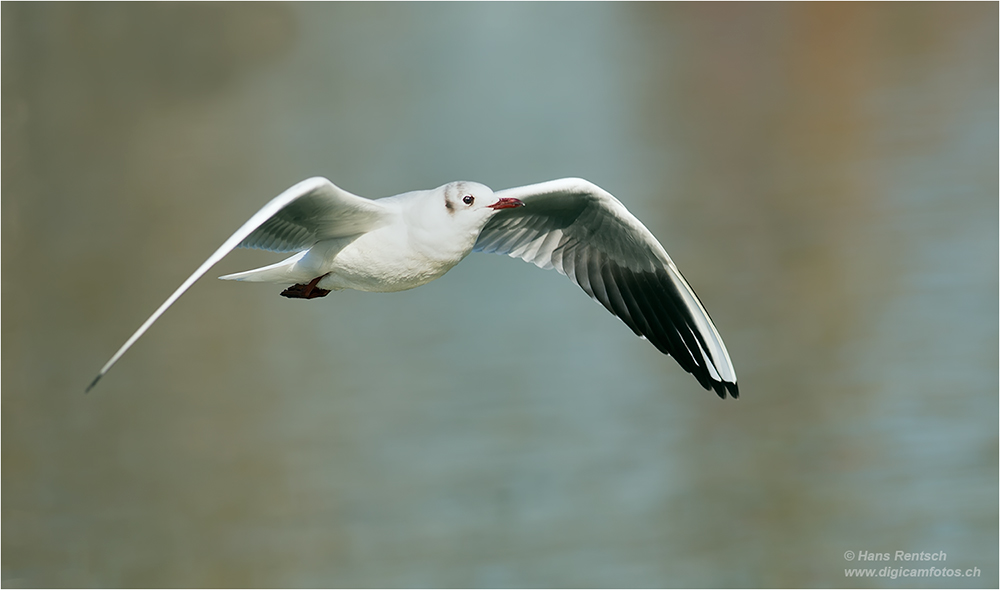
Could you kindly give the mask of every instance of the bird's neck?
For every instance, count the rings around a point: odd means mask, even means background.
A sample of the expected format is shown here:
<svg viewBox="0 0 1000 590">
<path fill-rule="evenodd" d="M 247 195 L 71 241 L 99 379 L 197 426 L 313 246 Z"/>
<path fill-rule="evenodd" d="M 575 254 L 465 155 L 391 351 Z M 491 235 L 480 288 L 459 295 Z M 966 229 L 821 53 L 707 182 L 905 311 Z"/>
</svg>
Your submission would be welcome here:
<svg viewBox="0 0 1000 590">
<path fill-rule="evenodd" d="M 428 259 L 450 266 L 456 264 L 471 252 L 481 228 L 464 227 L 434 210 L 424 209 L 414 207 L 404 212 L 404 220 L 408 241 L 412 248 Z"/>
</svg>

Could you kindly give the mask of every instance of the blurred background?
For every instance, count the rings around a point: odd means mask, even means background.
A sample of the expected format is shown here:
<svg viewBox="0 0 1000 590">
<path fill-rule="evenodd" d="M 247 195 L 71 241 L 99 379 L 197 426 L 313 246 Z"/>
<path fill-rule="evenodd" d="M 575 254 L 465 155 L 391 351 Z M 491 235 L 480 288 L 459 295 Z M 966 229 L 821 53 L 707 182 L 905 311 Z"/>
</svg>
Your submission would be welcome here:
<svg viewBox="0 0 1000 590">
<path fill-rule="evenodd" d="M 998 573 L 998 4 L 843 4 L 34 4 L 2 4 L 2 585 L 81 586 L 997 587 Z M 504 256 L 473 255 L 443 278 L 413 291 L 390 294 L 341 292 L 313 301 L 287 301 L 273 285 L 227 283 L 212 278 L 283 258 L 263 251 L 237 251 L 188 292 L 88 396 L 82 391 L 110 355 L 175 287 L 263 203 L 312 174 L 371 199 L 467 178 L 498 189 L 572 175 L 585 177 L 617 195 L 660 239 L 713 315 L 740 375 L 741 400 L 720 400 L 559 275 Z M 941 568 L 980 568 L 979 578 L 847 578 L 845 552 L 946 552 Z"/>
</svg>

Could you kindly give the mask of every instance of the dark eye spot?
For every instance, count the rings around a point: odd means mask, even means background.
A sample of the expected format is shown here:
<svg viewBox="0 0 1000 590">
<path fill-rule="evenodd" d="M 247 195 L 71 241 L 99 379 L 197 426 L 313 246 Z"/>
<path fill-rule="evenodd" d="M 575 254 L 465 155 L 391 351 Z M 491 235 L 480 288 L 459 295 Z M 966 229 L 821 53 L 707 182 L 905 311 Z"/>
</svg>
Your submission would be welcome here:
<svg viewBox="0 0 1000 590">
<path fill-rule="evenodd" d="M 474 197 L 470 195 L 467 195 L 463 197 L 462 201 L 467 205 L 471 205 L 474 201 Z"/>
</svg>

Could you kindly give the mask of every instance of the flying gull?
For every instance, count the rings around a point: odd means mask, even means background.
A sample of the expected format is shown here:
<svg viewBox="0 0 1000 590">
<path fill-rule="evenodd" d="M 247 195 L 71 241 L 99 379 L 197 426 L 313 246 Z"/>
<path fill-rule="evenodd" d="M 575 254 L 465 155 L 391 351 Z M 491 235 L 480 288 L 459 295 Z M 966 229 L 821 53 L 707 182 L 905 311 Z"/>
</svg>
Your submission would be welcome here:
<svg viewBox="0 0 1000 590">
<path fill-rule="evenodd" d="M 268 202 L 213 253 L 123 344 L 88 386 L 88 392 L 165 311 L 208 270 L 237 247 L 297 253 L 273 265 L 219 277 L 223 279 L 289 285 L 280 295 L 307 300 L 326 296 L 333 290 L 351 289 L 375 292 L 392 292 L 414 288 L 440 277 L 473 251 L 505 254 L 564 274 L 640 336 L 674 359 L 707 390 L 713 390 L 721 397 L 739 397 L 736 374 L 725 345 L 707 311 L 656 238 L 612 194 L 581 178 L 566 178 L 493 192 L 490 188 L 475 182 L 453 182 L 440 187 L 372 200 L 349 193 L 322 177 L 302 181 Z"/>
</svg>

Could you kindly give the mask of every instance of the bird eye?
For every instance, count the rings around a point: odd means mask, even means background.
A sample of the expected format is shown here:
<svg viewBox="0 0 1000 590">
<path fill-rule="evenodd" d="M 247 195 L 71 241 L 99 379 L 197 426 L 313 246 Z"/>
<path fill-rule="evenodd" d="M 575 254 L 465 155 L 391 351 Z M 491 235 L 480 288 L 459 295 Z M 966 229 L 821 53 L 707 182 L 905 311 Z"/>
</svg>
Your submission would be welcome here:
<svg viewBox="0 0 1000 590">
<path fill-rule="evenodd" d="M 463 197 L 462 201 L 467 205 L 471 205 L 474 201 L 474 197 L 470 195 L 467 195 Z"/>
</svg>

